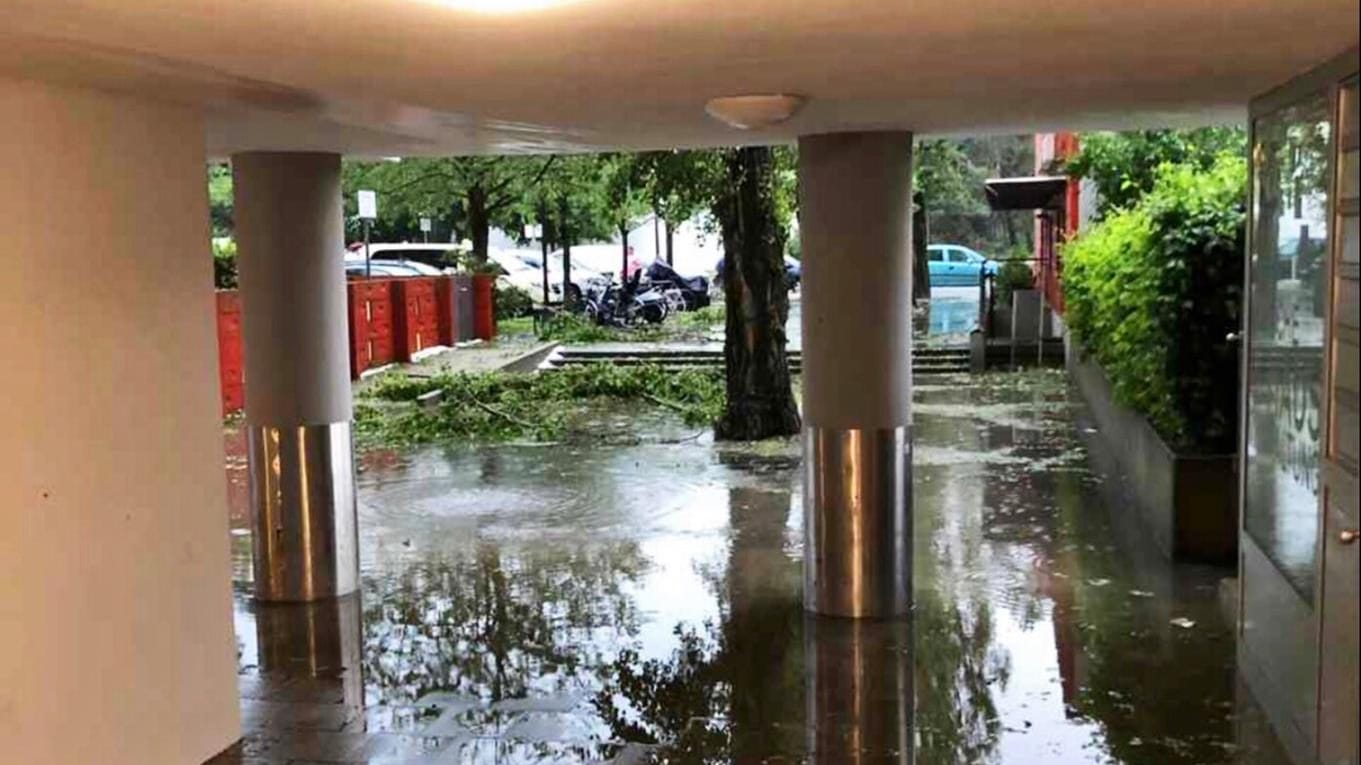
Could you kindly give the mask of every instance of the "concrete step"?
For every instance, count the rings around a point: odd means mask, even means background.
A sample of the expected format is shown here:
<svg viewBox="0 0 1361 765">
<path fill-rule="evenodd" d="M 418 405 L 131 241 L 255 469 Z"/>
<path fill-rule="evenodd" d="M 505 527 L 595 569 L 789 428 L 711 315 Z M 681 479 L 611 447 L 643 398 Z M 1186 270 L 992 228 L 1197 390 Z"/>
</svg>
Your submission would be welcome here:
<svg viewBox="0 0 1361 765">
<path fill-rule="evenodd" d="M 629 347 L 611 348 L 569 348 L 559 347 L 541 364 L 540 369 L 549 370 L 603 363 L 619 366 L 657 365 L 665 369 L 680 370 L 721 366 L 723 362 L 722 350 L 717 348 L 633 348 Z M 951 375 L 969 373 L 969 352 L 967 348 L 941 347 L 913 349 L 913 373 L 919 375 Z M 802 365 L 801 353 L 796 350 L 787 354 L 791 372 L 800 373 Z"/>
</svg>

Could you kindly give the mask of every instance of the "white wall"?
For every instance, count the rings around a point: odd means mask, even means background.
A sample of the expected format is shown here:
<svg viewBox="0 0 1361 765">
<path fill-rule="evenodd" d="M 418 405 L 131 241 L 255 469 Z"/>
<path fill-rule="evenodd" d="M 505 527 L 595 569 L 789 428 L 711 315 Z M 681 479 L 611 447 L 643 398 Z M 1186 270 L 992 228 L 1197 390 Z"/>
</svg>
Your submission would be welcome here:
<svg viewBox="0 0 1361 765">
<path fill-rule="evenodd" d="M 228 544 L 202 124 L 195 112 L 96 93 L 0 79 L 0 209 L 5 217 L 0 260 L 0 584 L 0 762 L 27 765 L 127 765 L 198 764 L 230 744 L 239 734 Z"/>
</svg>

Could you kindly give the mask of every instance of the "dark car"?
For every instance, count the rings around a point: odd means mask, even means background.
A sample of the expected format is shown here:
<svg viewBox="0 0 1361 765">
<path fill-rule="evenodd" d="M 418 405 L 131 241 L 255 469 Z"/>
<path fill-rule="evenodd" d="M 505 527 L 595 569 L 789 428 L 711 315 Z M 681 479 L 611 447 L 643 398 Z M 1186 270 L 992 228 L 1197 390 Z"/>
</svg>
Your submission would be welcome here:
<svg viewBox="0 0 1361 765">
<path fill-rule="evenodd" d="M 647 277 L 654 287 L 663 288 L 673 288 L 680 291 L 684 299 L 686 310 L 693 310 L 710 305 L 708 280 L 704 276 L 686 277 L 682 276 L 669 265 L 659 260 L 649 265 L 646 270 Z"/>
</svg>

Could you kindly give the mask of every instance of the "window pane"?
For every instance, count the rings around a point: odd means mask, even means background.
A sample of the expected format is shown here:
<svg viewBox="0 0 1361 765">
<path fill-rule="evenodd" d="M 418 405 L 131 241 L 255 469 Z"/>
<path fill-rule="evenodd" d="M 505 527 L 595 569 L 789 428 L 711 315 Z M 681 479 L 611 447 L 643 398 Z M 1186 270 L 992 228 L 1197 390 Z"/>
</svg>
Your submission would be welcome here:
<svg viewBox="0 0 1361 765">
<path fill-rule="evenodd" d="M 1328 101 L 1323 94 L 1257 120 L 1255 127 L 1250 306 L 1245 528 L 1306 600 L 1313 601 L 1319 516 L 1320 409 L 1328 243 L 1330 130 Z"/>
</svg>

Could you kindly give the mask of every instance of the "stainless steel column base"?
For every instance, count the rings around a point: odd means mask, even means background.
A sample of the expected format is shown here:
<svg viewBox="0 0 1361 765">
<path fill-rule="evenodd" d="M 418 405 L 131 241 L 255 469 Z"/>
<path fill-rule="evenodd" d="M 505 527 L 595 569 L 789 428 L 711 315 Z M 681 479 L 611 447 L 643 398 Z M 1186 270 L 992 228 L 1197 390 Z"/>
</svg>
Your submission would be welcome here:
<svg viewBox="0 0 1361 765">
<path fill-rule="evenodd" d="M 351 430 L 348 421 L 333 424 L 283 427 L 248 425 L 249 482 L 252 506 L 254 583 L 256 599 L 263 601 L 308 601 L 350 594 L 358 589 L 357 520 Z"/>
<path fill-rule="evenodd" d="M 852 765 L 863 763 L 911 765 L 914 758 L 914 730 L 913 639 L 911 622 L 906 619 L 880 620 L 851 620 L 808 615 L 804 619 L 807 748 L 815 765 Z"/>
<path fill-rule="evenodd" d="M 910 442 L 906 426 L 889 429 L 832 429 L 809 426 L 805 428 L 805 492 L 804 609 L 818 614 L 857 618 L 892 618 L 908 615 L 911 604 Z"/>
</svg>

